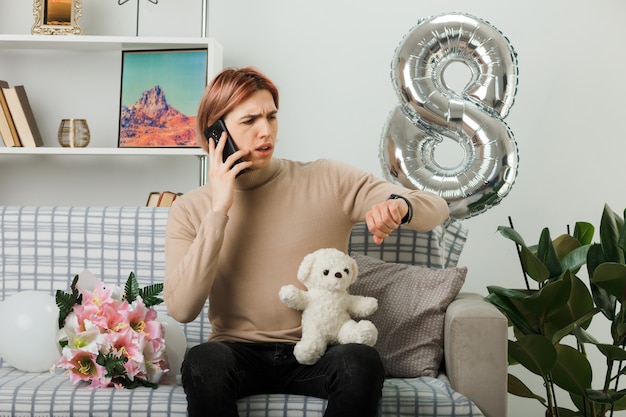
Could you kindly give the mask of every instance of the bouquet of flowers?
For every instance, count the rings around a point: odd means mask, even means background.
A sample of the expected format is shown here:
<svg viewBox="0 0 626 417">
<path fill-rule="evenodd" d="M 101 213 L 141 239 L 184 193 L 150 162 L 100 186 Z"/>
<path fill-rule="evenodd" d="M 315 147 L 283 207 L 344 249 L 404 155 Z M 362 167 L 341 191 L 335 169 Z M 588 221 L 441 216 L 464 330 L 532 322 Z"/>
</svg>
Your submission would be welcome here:
<svg viewBox="0 0 626 417">
<path fill-rule="evenodd" d="M 62 356 L 56 366 L 66 369 L 71 381 L 75 384 L 81 381 L 89 382 L 91 387 L 103 387 L 134 388 L 138 386 L 157 387 L 160 379 L 168 370 L 163 329 L 161 323 L 156 321 L 157 313 L 151 306 L 164 302 L 158 296 L 163 288 L 163 284 L 155 284 L 140 289 L 135 276 L 132 271 L 123 290 L 116 286 L 107 286 L 100 281 L 92 291 L 77 287 L 79 275 L 74 278 L 69 293 L 59 290 L 56 294 L 56 303 L 59 308 L 59 342 L 62 348 Z"/>
</svg>

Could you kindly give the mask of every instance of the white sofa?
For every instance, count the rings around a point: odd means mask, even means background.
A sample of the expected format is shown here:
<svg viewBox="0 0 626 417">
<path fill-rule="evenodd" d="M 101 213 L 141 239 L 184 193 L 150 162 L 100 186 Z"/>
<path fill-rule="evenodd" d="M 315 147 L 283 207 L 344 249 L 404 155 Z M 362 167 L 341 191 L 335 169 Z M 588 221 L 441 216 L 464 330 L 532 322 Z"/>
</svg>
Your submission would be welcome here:
<svg viewBox="0 0 626 417">
<path fill-rule="evenodd" d="M 53 294 L 59 289 L 67 291 L 74 276 L 86 269 L 108 284 L 123 285 L 130 272 L 135 272 L 140 285 L 163 281 L 164 265 L 164 238 L 168 209 L 139 207 L 28 207 L 0 206 L 0 301 L 20 291 L 35 290 Z M 386 417 L 415 416 L 427 417 L 470 416 L 506 417 L 507 339 L 507 321 L 494 307 L 475 294 L 460 294 L 445 311 L 444 358 L 440 374 L 435 377 L 387 378 L 379 414 Z M 186 400 L 182 387 L 176 383 L 160 385 L 157 389 L 141 388 L 130 390 L 111 388 L 92 389 L 82 385 L 73 385 L 63 372 L 28 373 L 14 368 L 0 357 L 0 417 L 17 416 L 153 416 L 186 416 Z M 350 245 L 352 251 L 394 262 L 415 263 L 416 254 L 433 268 L 450 266 L 450 259 L 434 261 L 428 256 L 429 246 L 446 241 L 448 252 L 457 258 L 465 236 L 458 234 L 417 234 L 407 229 L 401 229 L 381 247 L 373 245 L 362 223 L 353 230 Z M 263 395 L 242 399 L 239 403 L 240 415 L 252 417 L 289 416 L 322 416 L 326 403 L 323 399 L 286 395 Z M 183 326 L 189 344 L 199 343 L 207 339 L 211 327 L 204 314 L 194 321 Z M 159 314 L 166 314 L 164 306 L 158 305 Z"/>
</svg>

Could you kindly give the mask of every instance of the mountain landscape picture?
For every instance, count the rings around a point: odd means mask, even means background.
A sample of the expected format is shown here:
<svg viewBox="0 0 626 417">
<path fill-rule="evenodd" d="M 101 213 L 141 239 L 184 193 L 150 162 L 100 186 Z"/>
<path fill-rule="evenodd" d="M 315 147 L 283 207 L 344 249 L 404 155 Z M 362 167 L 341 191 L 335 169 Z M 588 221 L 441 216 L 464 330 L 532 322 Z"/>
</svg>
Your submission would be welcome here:
<svg viewBox="0 0 626 417">
<path fill-rule="evenodd" d="M 196 112 L 207 81 L 207 49 L 197 50 L 139 51 L 127 51 L 123 52 L 122 73 L 122 87 L 120 103 L 119 147 L 197 147 L 196 138 Z"/>
</svg>

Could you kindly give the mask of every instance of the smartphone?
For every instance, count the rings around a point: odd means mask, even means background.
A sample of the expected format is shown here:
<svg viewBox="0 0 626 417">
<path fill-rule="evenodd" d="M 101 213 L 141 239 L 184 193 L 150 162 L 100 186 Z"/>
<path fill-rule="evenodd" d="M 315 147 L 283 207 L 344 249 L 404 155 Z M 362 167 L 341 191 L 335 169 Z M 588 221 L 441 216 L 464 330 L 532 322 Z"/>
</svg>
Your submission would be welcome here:
<svg viewBox="0 0 626 417">
<path fill-rule="evenodd" d="M 223 153 L 223 163 L 232 154 L 238 150 L 225 124 L 222 119 L 220 119 L 212 125 L 206 128 L 204 132 L 205 137 L 208 141 L 212 139 L 217 147 L 217 145 L 223 132 L 226 132 L 227 136 L 227 141 L 224 148 Z M 242 159 L 238 159 L 234 165 L 245 161 Z M 244 168 L 237 176 L 249 170 Z"/>
</svg>

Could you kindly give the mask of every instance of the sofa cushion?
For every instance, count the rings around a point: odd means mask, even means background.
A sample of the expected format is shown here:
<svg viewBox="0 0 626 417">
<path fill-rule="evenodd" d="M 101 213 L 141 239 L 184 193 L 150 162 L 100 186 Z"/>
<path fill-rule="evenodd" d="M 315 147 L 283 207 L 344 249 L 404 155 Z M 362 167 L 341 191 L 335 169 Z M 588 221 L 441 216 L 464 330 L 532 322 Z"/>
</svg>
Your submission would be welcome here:
<svg viewBox="0 0 626 417">
<path fill-rule="evenodd" d="M 105 417 L 183 417 L 187 415 L 185 394 L 181 385 L 162 384 L 156 389 L 140 387 L 133 390 L 110 388 L 92 389 L 83 384 L 72 385 L 67 377 L 59 370 L 53 373 L 25 373 L 9 366 L 0 359 L 0 417 L 20 416 L 27 417 L 71 416 L 76 417 L 98 416 Z M 424 377 L 407 379 L 386 379 L 380 406 L 382 416 L 397 417 L 417 415 L 427 417 L 482 417 L 482 413 L 468 398 L 452 390 L 444 375 L 437 378 Z M 248 397 L 238 401 L 239 415 L 243 417 L 322 417 L 327 401 L 319 398 L 282 394 L 269 394 Z"/>
<path fill-rule="evenodd" d="M 349 289 L 352 294 L 375 297 L 379 303 L 379 309 L 369 319 L 376 325 L 379 331 L 378 341 L 375 346 L 380 354 L 388 376 L 397 377 L 437 376 L 443 352 L 443 338 L 445 310 L 458 294 L 464 282 L 467 268 L 456 268 L 435 269 L 405 264 L 391 263 L 356 253 L 350 253 L 357 262 L 359 273 L 357 280 Z"/>
</svg>

